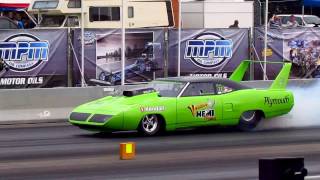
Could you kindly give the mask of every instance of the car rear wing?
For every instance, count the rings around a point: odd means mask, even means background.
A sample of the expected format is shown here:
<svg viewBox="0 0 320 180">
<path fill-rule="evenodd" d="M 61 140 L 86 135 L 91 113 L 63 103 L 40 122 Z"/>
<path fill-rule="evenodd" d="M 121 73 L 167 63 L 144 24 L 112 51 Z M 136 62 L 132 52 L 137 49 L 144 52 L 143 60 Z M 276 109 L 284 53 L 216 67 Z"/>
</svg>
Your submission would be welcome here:
<svg viewBox="0 0 320 180">
<path fill-rule="evenodd" d="M 243 60 L 240 64 L 234 71 L 229 78 L 230 80 L 238 82 L 242 81 L 243 78 L 245 73 L 246 73 L 247 70 L 251 61 L 249 60 Z"/>
<path fill-rule="evenodd" d="M 270 89 L 286 89 L 286 88 L 288 81 L 291 69 L 292 64 L 290 63 L 284 63 L 284 64 L 281 70 L 274 81 L 273 82 L 270 87 Z"/>
<path fill-rule="evenodd" d="M 289 77 L 292 64 L 291 63 L 281 62 L 267 62 L 269 61 L 265 62 L 268 64 L 283 64 L 283 66 L 281 70 L 274 81 L 273 82 L 270 87 L 270 89 L 285 89 L 287 85 Z M 244 75 L 246 72 L 251 62 L 252 63 L 265 63 L 264 61 L 257 61 L 247 60 L 243 60 L 240 64 L 231 75 L 229 78 L 230 80 L 238 82 L 242 80 Z"/>
</svg>

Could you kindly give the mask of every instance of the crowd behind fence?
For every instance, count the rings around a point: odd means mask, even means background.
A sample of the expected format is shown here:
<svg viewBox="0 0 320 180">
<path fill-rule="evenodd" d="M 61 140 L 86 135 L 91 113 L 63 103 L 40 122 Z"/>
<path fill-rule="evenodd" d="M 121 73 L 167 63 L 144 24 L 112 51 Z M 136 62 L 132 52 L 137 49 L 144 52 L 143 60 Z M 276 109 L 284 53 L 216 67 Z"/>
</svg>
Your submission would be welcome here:
<svg viewBox="0 0 320 180">
<path fill-rule="evenodd" d="M 22 12 L 16 11 L 3 11 L 5 12 L 1 12 L 1 18 L 6 18 L 13 23 L 16 24 L 16 28 L 19 29 L 31 29 L 35 27 L 36 27 L 36 25 L 30 18 L 27 14 L 21 11 Z M 5 27 L 1 27 L 1 29 L 6 29 Z"/>
</svg>

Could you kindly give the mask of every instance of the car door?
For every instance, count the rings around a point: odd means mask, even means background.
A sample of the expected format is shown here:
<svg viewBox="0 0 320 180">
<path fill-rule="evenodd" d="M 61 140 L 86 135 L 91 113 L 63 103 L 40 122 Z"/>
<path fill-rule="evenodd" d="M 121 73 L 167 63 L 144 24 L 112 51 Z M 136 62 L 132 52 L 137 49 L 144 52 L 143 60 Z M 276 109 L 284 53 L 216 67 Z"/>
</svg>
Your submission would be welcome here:
<svg viewBox="0 0 320 180">
<path fill-rule="evenodd" d="M 220 118 L 222 113 L 222 109 L 221 104 L 219 98 L 215 94 L 215 84 L 211 82 L 197 82 L 195 83 L 190 83 L 183 93 L 177 99 L 177 127 L 184 127 L 216 124 Z"/>
<path fill-rule="evenodd" d="M 238 113 L 240 113 L 236 111 L 236 106 L 240 105 L 239 104 L 237 97 L 235 97 L 232 93 L 237 90 L 236 88 L 232 86 L 221 82 L 222 83 L 217 83 L 215 84 L 216 88 L 216 95 L 220 97 L 221 99 L 222 111 L 223 109 L 222 116 L 223 120 L 219 123 L 224 124 L 228 124 L 232 123 L 235 119 L 236 118 L 238 118 Z"/>
</svg>

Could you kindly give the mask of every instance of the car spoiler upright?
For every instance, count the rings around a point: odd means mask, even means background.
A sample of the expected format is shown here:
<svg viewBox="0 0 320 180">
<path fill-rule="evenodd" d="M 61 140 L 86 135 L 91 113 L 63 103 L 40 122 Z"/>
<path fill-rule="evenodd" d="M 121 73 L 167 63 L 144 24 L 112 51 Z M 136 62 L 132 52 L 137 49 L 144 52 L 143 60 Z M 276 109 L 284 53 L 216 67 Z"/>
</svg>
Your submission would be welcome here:
<svg viewBox="0 0 320 180">
<path fill-rule="evenodd" d="M 270 87 L 270 89 L 285 89 L 287 85 L 289 77 L 292 64 L 291 63 L 283 62 L 271 62 L 267 61 L 266 63 L 269 64 L 283 64 L 283 66 L 281 70 L 274 81 L 273 82 Z M 242 81 L 244 75 L 248 68 L 251 62 L 252 63 L 265 63 L 264 61 L 257 61 L 247 60 L 243 60 L 240 64 L 231 75 L 229 78 L 230 80 L 235 81 L 237 82 Z"/>
</svg>

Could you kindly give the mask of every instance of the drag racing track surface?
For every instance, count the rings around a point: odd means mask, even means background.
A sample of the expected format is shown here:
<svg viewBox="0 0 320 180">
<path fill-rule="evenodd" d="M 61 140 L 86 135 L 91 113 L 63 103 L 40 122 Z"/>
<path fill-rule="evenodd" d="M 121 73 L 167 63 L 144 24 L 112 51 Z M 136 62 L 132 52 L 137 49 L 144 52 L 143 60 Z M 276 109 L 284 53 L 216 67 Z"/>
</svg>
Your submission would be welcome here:
<svg viewBox="0 0 320 180">
<path fill-rule="evenodd" d="M 140 137 L 136 132 L 100 135 L 85 131 L 66 124 L 51 124 L 47 125 L 33 125 L 26 127 L 0 126 L 0 179 L 33 179 L 73 179 L 77 180 L 84 179 L 133 179 L 138 180 L 161 179 L 192 179 L 243 180 L 258 179 L 258 159 L 264 157 L 295 156 L 305 156 L 305 163 L 310 175 L 320 175 L 320 128 L 296 129 L 283 129 L 253 132 L 239 132 L 232 129 L 214 128 L 209 128 L 193 130 L 185 130 L 167 134 L 157 137 Z M 137 142 L 137 155 L 135 160 L 119 160 L 119 143 L 129 141 Z"/>
</svg>

